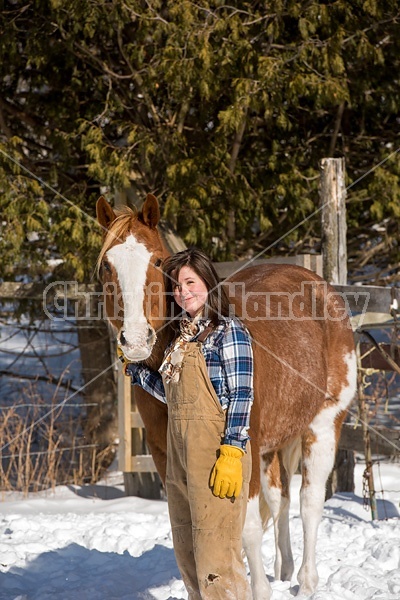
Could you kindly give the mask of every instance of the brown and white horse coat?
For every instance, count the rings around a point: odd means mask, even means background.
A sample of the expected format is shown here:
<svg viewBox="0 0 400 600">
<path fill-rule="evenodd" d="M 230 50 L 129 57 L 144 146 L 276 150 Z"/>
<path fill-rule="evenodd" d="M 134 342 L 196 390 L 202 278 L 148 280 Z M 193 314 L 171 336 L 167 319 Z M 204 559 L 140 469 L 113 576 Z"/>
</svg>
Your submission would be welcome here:
<svg viewBox="0 0 400 600">
<path fill-rule="evenodd" d="M 252 334 L 254 355 L 254 398 L 250 427 L 253 467 L 247 516 L 243 536 L 243 545 L 249 565 L 254 600 L 268 600 L 271 596 L 271 588 L 265 575 L 261 552 L 262 537 L 270 516 L 274 527 L 276 552 L 274 577 L 290 581 L 294 569 L 289 532 L 290 480 L 302 458 L 302 482 L 300 502 L 304 536 L 303 560 L 298 576 L 301 594 L 313 594 L 318 582 L 315 557 L 317 532 L 324 504 L 326 482 L 332 468 L 342 423 L 356 390 L 356 363 L 353 336 L 343 301 L 333 288 L 312 272 L 296 266 L 271 264 L 243 269 L 224 283 L 238 315 Z M 118 217 L 103 197 L 97 203 L 98 221 L 107 232 L 99 261 L 102 284 L 113 284 L 123 298 L 115 315 L 115 295 L 105 293 L 107 314 L 118 332 L 119 345 L 128 361 L 145 361 L 153 370 L 159 367 L 168 340 L 165 325 L 165 304 L 162 292 L 162 273 L 158 265 L 168 254 L 158 233 L 159 209 L 157 199 L 149 193 L 140 214 L 127 210 Z M 166 406 L 135 386 L 135 398 L 146 428 L 148 444 L 161 478 L 165 479 L 167 410 Z"/>
</svg>

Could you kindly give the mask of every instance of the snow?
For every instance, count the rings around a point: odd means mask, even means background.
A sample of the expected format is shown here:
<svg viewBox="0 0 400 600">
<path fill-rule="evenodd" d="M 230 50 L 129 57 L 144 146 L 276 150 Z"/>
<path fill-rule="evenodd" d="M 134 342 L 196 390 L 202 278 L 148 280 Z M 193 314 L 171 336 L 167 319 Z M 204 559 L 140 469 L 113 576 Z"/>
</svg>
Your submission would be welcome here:
<svg viewBox="0 0 400 600">
<path fill-rule="evenodd" d="M 103 481 L 91 486 L 61 486 L 53 490 L 24 496 L 14 492 L 4 493 L 1 499 L 0 554 L 0 600 L 175 600 L 187 597 L 174 557 L 166 500 L 148 500 L 124 495 L 121 472 L 111 470 Z M 318 590 L 309 598 L 316 600 L 400 600 L 400 531 L 399 510 L 400 492 L 399 463 L 386 461 L 374 468 L 376 488 L 385 491 L 377 494 L 379 520 L 371 521 L 371 512 L 364 507 L 362 479 L 364 468 L 362 460 L 358 459 L 355 473 L 356 489 L 354 494 L 340 492 L 326 502 L 317 542 L 317 563 L 320 579 Z M 292 486 L 292 502 L 290 524 L 296 572 L 291 582 L 274 581 L 273 576 L 274 546 L 272 530 L 266 531 L 262 547 L 265 569 L 273 590 L 272 600 L 291 600 L 298 590 L 296 574 L 301 562 L 302 536 L 298 495 L 301 477 L 296 474 Z"/>
<path fill-rule="evenodd" d="M 166 500 L 152 501 L 124 495 L 121 472 L 110 470 L 106 478 L 94 486 L 59 486 L 53 491 L 45 491 L 25 497 L 18 493 L 4 492 L 0 497 L 0 600 L 148 600 L 175 600 L 187 598 L 174 557 Z M 326 503 L 317 542 L 317 563 L 320 579 L 317 591 L 311 596 L 311 600 L 400 600 L 400 464 L 386 461 L 374 469 L 376 488 L 385 491 L 378 494 L 378 520 L 372 522 L 370 511 L 364 508 L 362 476 L 365 466 L 359 458 L 355 475 L 356 489 L 354 494 L 337 494 Z M 5 372 L 30 374 L 51 372 L 55 382 L 36 382 L 32 402 L 37 396 L 62 403 L 68 398 L 81 401 L 80 395 L 57 388 L 58 377 L 67 377 L 73 388 L 78 389 L 82 382 L 77 338 L 71 323 L 37 323 L 25 318 L 21 320 L 25 328 L 11 323 L 1 337 L 0 367 Z M 298 590 L 296 575 L 302 560 L 302 534 L 298 495 L 301 478 L 296 474 L 293 482 L 290 526 L 296 569 L 291 583 L 273 580 L 274 544 L 272 529 L 266 532 L 262 547 L 265 569 L 273 590 L 272 600 L 292 600 Z M 0 387 L 1 406 L 11 406 L 21 397 L 26 382 L 3 375 Z M 391 415 L 399 415 L 400 397 L 395 391 L 391 396 Z M 389 413 L 381 411 L 384 419 L 389 419 Z M 69 401 L 64 407 L 74 410 Z M 45 359 L 46 369 L 41 369 Z"/>
</svg>

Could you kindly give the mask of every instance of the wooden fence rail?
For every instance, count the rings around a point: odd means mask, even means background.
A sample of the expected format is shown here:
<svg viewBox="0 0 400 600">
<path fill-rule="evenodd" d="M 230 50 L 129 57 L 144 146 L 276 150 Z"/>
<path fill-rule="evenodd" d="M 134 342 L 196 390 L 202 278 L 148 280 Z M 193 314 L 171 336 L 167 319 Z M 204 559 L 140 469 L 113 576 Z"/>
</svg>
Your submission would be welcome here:
<svg viewBox="0 0 400 600">
<path fill-rule="evenodd" d="M 102 289 L 100 284 L 86 284 L 74 282 L 56 282 L 51 284 L 35 283 L 1 282 L 0 287 L 0 300 L 12 300 L 33 299 L 51 302 L 55 299 L 59 303 L 66 299 L 82 301 L 84 307 L 92 297 L 98 302 L 102 302 Z M 334 287 L 345 299 L 352 314 L 365 311 L 369 313 L 376 312 L 390 314 L 390 308 L 394 301 L 398 302 L 400 307 L 400 287 L 367 286 L 353 285 L 343 285 L 335 284 Z M 250 263 L 258 265 L 267 263 L 286 264 L 296 264 L 307 268 L 316 267 L 311 269 L 320 274 L 321 257 L 317 255 L 299 255 L 295 257 L 277 257 L 269 259 L 260 259 Z M 243 261 L 228 263 L 213 263 L 220 278 L 224 279 L 233 273 L 245 267 L 247 263 Z M 97 309 L 94 316 L 97 317 Z"/>
</svg>

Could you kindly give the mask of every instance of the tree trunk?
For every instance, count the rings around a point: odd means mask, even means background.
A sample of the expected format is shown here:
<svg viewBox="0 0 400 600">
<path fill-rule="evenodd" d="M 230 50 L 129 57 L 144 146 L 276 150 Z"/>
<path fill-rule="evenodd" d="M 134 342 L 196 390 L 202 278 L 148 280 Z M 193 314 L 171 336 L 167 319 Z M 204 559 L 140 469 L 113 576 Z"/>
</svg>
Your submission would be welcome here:
<svg viewBox="0 0 400 600">
<path fill-rule="evenodd" d="M 102 320 L 96 320 L 78 319 L 78 335 L 82 365 L 82 371 L 85 385 L 84 394 L 86 403 L 94 403 L 87 410 L 87 422 L 85 433 L 89 443 L 97 444 L 96 455 L 109 447 L 110 451 L 104 458 L 104 467 L 114 459 L 114 450 L 112 446 L 117 436 L 117 397 L 115 377 L 112 362 L 108 325 Z"/>
</svg>

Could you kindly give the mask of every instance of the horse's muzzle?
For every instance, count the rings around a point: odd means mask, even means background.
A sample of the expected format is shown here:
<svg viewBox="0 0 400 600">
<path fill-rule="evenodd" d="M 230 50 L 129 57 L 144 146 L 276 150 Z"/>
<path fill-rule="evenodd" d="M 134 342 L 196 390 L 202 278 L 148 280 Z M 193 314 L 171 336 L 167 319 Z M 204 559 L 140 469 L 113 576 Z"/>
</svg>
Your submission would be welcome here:
<svg viewBox="0 0 400 600">
<path fill-rule="evenodd" d="M 155 330 L 149 325 L 145 334 L 140 335 L 133 341 L 127 338 L 126 331 L 121 330 L 119 334 L 118 344 L 121 351 L 122 351 L 125 358 L 128 362 L 140 362 L 149 358 L 153 350 L 154 345 L 156 338 Z"/>
</svg>

